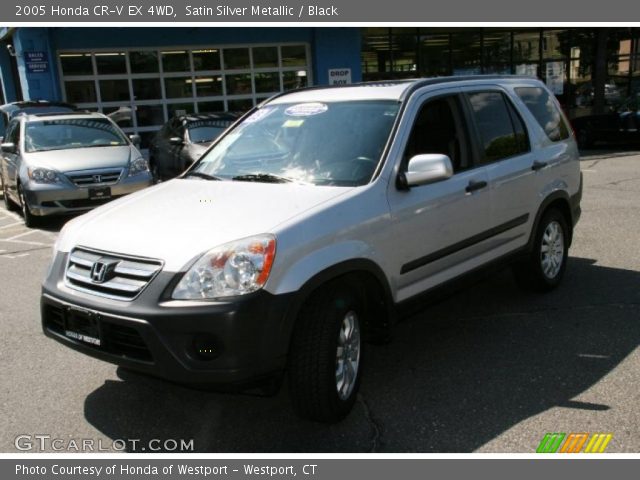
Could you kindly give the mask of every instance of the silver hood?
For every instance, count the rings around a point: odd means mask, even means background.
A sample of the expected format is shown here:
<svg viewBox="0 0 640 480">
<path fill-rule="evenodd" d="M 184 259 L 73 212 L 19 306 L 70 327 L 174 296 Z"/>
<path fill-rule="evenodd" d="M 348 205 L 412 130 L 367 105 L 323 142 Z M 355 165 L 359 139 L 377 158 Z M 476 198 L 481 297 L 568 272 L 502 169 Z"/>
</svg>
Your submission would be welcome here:
<svg viewBox="0 0 640 480">
<path fill-rule="evenodd" d="M 191 179 L 176 179 L 144 190 L 107 204 L 68 223 L 59 236 L 56 250 L 66 252 L 78 245 L 105 251 L 164 260 L 166 271 L 178 271 L 195 257 L 216 246 L 253 235 L 273 232 L 275 227 L 297 215 L 352 190 L 351 188 L 288 184 L 276 184 L 230 181 L 211 181 Z"/>
<path fill-rule="evenodd" d="M 56 150 L 28 153 L 24 155 L 26 165 L 32 167 L 40 167 L 49 168 L 61 172 L 67 172 L 83 170 L 118 167 L 123 168 L 127 166 L 132 157 L 138 151 L 129 145 L 119 146 L 99 147 Z"/>
</svg>

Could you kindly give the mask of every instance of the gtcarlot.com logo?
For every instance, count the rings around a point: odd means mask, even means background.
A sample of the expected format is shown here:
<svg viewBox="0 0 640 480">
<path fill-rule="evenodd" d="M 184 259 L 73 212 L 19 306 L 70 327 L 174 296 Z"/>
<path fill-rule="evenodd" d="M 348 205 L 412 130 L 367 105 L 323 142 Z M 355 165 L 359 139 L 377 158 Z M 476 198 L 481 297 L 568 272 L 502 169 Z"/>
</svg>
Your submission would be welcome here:
<svg viewBox="0 0 640 480">
<path fill-rule="evenodd" d="M 613 437 L 611 433 L 568 433 L 547 433 L 542 440 L 537 448 L 536 453 L 603 453 Z"/>
<path fill-rule="evenodd" d="M 148 440 L 134 439 L 113 439 L 71 438 L 57 438 L 47 434 L 22 434 L 14 438 L 14 447 L 19 451 L 60 452 L 108 452 L 112 451 L 133 452 L 194 452 L 194 439 L 152 439 Z"/>
</svg>

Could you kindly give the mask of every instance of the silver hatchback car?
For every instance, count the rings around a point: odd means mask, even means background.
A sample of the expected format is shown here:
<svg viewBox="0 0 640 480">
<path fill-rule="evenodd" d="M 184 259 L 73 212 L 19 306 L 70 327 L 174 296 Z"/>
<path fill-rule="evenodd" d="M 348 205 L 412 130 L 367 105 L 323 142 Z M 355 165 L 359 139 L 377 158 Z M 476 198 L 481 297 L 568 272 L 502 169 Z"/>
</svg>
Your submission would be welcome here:
<svg viewBox="0 0 640 480">
<path fill-rule="evenodd" d="M 74 113 L 23 115 L 12 120 L 8 126 L 2 149 L 2 161 L 0 173 L 5 204 L 8 210 L 20 206 L 27 226 L 32 226 L 40 216 L 81 212 L 151 185 L 152 179 L 147 162 L 133 143 L 112 120 L 100 113 Z"/>
</svg>

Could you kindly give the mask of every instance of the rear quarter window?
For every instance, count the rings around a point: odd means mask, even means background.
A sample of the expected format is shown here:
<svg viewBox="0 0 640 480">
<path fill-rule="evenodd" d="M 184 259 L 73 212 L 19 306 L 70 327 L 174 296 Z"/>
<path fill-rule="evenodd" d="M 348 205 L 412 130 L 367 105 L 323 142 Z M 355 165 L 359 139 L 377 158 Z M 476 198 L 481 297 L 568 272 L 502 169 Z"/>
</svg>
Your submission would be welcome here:
<svg viewBox="0 0 640 480">
<path fill-rule="evenodd" d="M 521 87 L 515 88 L 515 92 L 535 118 L 546 134 L 549 139 L 554 142 L 566 139 L 570 136 L 569 130 L 555 101 L 545 89 L 538 87 Z"/>
</svg>

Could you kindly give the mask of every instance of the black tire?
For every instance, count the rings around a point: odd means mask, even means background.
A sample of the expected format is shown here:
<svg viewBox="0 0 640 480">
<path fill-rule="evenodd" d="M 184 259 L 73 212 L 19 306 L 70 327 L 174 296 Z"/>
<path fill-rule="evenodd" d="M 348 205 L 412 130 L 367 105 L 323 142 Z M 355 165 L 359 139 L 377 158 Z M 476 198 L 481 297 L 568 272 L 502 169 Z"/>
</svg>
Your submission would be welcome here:
<svg viewBox="0 0 640 480">
<path fill-rule="evenodd" d="M 37 226 L 39 222 L 39 218 L 31 213 L 24 191 L 21 185 L 18 183 L 18 194 L 20 202 L 20 208 L 25 222 L 25 226 L 29 228 L 33 228 Z"/>
<path fill-rule="evenodd" d="M 8 189 L 6 185 L 2 176 L 0 176 L 0 181 L 2 185 L 3 199 L 5 207 L 7 211 L 15 211 L 17 210 L 17 206 L 11 200 L 9 197 L 8 193 Z"/>
<path fill-rule="evenodd" d="M 364 357 L 362 328 L 366 324 L 364 317 L 365 312 L 363 299 L 356 288 L 343 281 L 337 281 L 329 284 L 313 294 L 301 310 L 293 335 L 288 364 L 288 378 L 290 395 L 294 409 L 298 415 L 306 419 L 327 423 L 334 423 L 344 418 L 351 410 L 356 400 L 362 376 L 362 369 Z M 338 380 L 339 365 L 346 365 L 342 356 L 338 354 L 339 339 L 344 322 L 349 322 L 348 318 L 352 319 L 355 313 L 355 329 L 353 334 L 358 336 L 358 354 L 353 347 L 344 348 L 340 351 L 345 355 L 357 355 L 355 378 L 350 387 L 343 390 L 342 395 L 338 391 L 339 385 L 345 386 L 346 381 L 341 384 Z"/>
<path fill-rule="evenodd" d="M 513 270 L 515 278 L 519 286 L 525 289 L 541 292 L 546 292 L 554 289 L 560 284 L 566 269 L 568 255 L 570 231 L 565 217 L 559 210 L 552 208 L 545 212 L 540 221 L 535 235 L 532 250 L 526 259 L 514 265 Z M 554 237 L 546 235 L 553 231 L 553 226 L 557 227 L 561 233 L 561 240 L 557 241 L 555 246 L 549 246 L 549 239 Z M 558 249 L 562 244 L 562 251 L 560 256 Z"/>
</svg>

